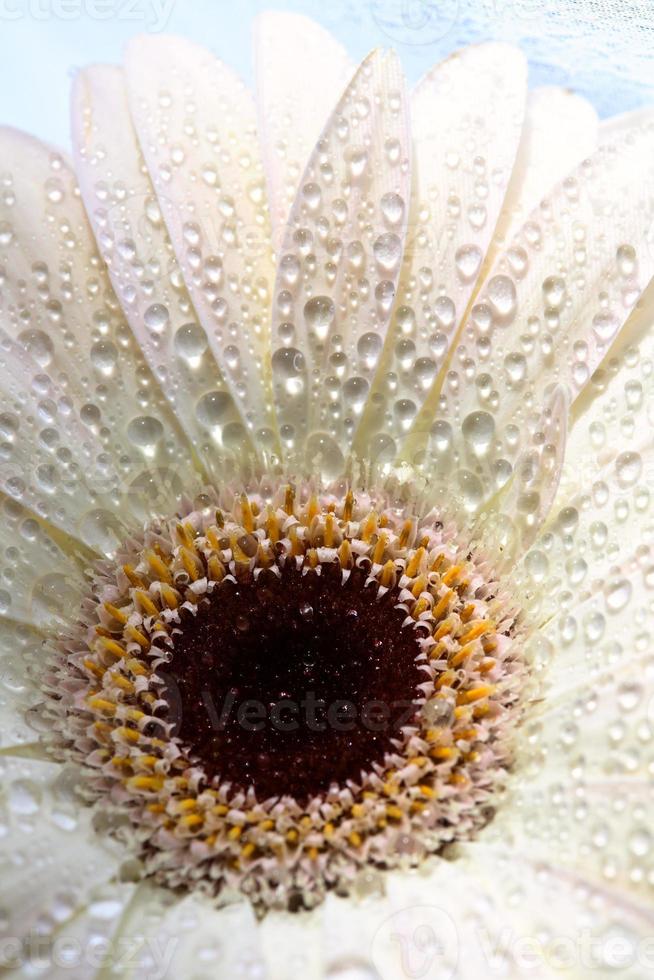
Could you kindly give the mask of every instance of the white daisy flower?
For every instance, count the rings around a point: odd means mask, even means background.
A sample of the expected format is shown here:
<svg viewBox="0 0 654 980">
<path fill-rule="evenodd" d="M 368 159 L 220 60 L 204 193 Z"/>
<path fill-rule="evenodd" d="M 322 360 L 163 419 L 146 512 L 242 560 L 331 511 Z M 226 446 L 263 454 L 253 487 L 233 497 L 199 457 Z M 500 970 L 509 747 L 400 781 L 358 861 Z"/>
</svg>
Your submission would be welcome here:
<svg viewBox="0 0 654 980">
<path fill-rule="evenodd" d="M 94 66 L 79 73 L 73 86 L 73 160 L 17 131 L 1 130 L 0 265 L 2 513 L 0 811 L 0 964 L 25 976 L 328 977 L 332 980 L 616 975 L 640 978 L 653 970 L 652 701 L 652 294 L 646 290 L 654 272 L 654 114 L 644 111 L 599 124 L 591 106 L 567 90 L 529 89 L 521 51 L 493 42 L 457 52 L 407 92 L 397 54 L 376 50 L 357 68 L 322 29 L 298 16 L 275 13 L 258 22 L 256 99 L 215 56 L 180 38 L 146 37 L 130 42 L 123 67 Z"/>
</svg>

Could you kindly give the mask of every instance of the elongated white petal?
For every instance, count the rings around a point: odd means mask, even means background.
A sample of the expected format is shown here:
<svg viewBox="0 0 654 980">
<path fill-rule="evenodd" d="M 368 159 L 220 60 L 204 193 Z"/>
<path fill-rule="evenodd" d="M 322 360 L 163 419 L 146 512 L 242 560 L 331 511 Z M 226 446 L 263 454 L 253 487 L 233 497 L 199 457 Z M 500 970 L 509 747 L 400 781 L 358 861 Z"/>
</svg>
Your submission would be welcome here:
<svg viewBox="0 0 654 980">
<path fill-rule="evenodd" d="M 419 972 L 426 976 L 471 979 L 497 974 L 515 980 L 528 976 L 546 980 L 557 976 L 578 980 L 584 969 L 603 977 L 640 960 L 636 958 L 648 949 L 645 941 L 650 929 L 648 904 L 644 895 L 640 901 L 586 875 L 583 868 L 564 868 L 531 854 L 528 848 L 514 845 L 509 826 L 503 825 L 497 839 L 476 841 L 459 846 L 453 860 L 438 860 L 420 873 L 392 873 L 385 881 L 386 898 L 369 897 L 360 903 L 330 897 L 325 907 L 324 947 L 327 951 L 327 975 L 358 976 L 393 980 Z"/>
<path fill-rule="evenodd" d="M 48 921 L 54 927 L 88 905 L 95 891 L 109 881 L 117 871 L 121 857 L 121 850 L 116 843 L 101 839 L 91 831 L 91 810 L 80 806 L 74 774 L 54 763 L 4 755 L 0 762 L 3 768 L 3 793 L 6 803 L 7 833 L 0 838 L 0 864 L 3 870 L 3 915 L 6 919 L 6 934 L 26 942 Z M 25 868 L 25 856 L 29 856 L 29 874 Z"/>
<path fill-rule="evenodd" d="M 6 129 L 0 131 L 0 153 L 7 163 L 6 190 L 0 203 L 0 259 L 4 280 L 0 309 L 3 350 L 0 365 L 0 400 L 5 452 L 1 486 L 5 492 L 60 528 L 100 550 L 124 536 L 123 514 L 128 513 L 134 488 L 155 487 L 161 504 L 174 507 L 173 486 L 177 472 L 194 473 L 188 447 L 126 326 L 100 259 L 70 169 L 62 157 L 29 137 Z"/>
<path fill-rule="evenodd" d="M 282 437 L 291 455 L 304 449 L 305 460 L 329 478 L 339 472 L 366 400 L 374 370 L 367 351 L 382 342 L 399 276 L 406 225 L 410 175 L 406 108 L 400 67 L 395 54 L 376 51 L 364 61 L 326 125 L 310 159 L 291 212 L 283 242 L 273 304 L 272 360 L 276 406 L 280 417 Z"/>
<path fill-rule="evenodd" d="M 270 386 L 269 347 L 269 310 L 272 269 L 270 231 L 253 99 L 235 75 L 206 50 L 180 38 L 145 36 L 133 40 L 127 49 L 126 74 L 132 117 L 146 164 L 187 288 L 241 417 L 241 427 L 230 427 L 228 442 L 234 448 L 254 437 L 262 452 L 274 450 L 276 443 Z M 223 406 L 215 401 L 207 407 L 209 416 L 220 426 Z M 232 410 L 226 401 L 224 411 Z"/>
<path fill-rule="evenodd" d="M 201 962 L 210 975 L 236 976 L 247 967 L 252 973 L 264 971 L 259 931 L 250 906 L 245 901 L 219 909 L 204 895 L 177 895 L 144 881 L 139 887 L 114 941 L 119 947 L 138 936 L 139 943 L 134 945 L 134 954 L 124 968 L 123 976 L 139 978 L 156 968 L 162 977 L 184 977 L 193 975 Z"/>
<path fill-rule="evenodd" d="M 652 628 L 652 559 L 640 552 L 620 567 L 615 567 L 604 580 L 580 577 L 576 589 L 559 592 L 557 613 L 533 640 L 532 647 L 540 671 L 546 670 L 547 697 L 531 709 L 516 763 L 516 777 L 506 811 L 498 815 L 500 832 L 510 821 L 510 813 L 521 812 L 521 820 L 512 822 L 516 846 L 528 848 L 533 857 L 550 860 L 556 867 L 582 869 L 594 880 L 626 894 L 642 895 L 654 839 L 650 833 L 654 817 L 654 801 L 644 789 L 650 780 L 650 748 L 654 710 L 650 672 Z"/>
<path fill-rule="evenodd" d="M 648 567 L 648 551 L 654 508 L 654 440 L 651 427 L 651 408 L 654 386 L 649 366 L 654 356 L 654 335 L 651 330 L 654 293 L 651 287 L 621 334 L 619 347 L 579 399 L 578 411 L 573 414 L 561 484 L 551 515 L 516 572 L 522 584 L 538 601 L 536 614 L 541 622 L 559 611 L 561 592 L 591 590 L 593 582 L 606 583 L 613 567 L 626 564 L 640 548 L 643 567 Z"/>
<path fill-rule="evenodd" d="M 266 175 L 274 245 L 281 242 L 291 206 L 299 185 L 299 181 L 324 124 L 354 72 L 355 67 L 342 46 L 317 23 L 301 15 L 285 11 L 265 11 L 256 19 L 254 34 L 259 127 Z"/>
<path fill-rule="evenodd" d="M 3 579 L 0 583 L 0 616 L 7 617 L 16 622 L 45 628 L 61 625 L 70 614 L 70 602 L 76 600 L 85 588 L 84 569 L 88 567 L 90 552 L 77 541 L 57 532 L 36 515 L 11 498 L 5 498 L 0 504 L 0 557 L 3 567 Z"/>
<path fill-rule="evenodd" d="M 39 669 L 42 662 L 44 636 L 36 630 L 24 624 L 2 618 L 0 622 L 0 714 L 2 721 L 0 732 L 0 751 L 4 752 L 37 742 L 40 736 L 42 712 L 39 706 L 43 701 L 43 695 L 38 685 Z"/>
<path fill-rule="evenodd" d="M 166 948 L 149 947 L 144 937 L 127 930 L 121 933 L 121 926 L 130 919 L 131 902 L 138 886 L 130 882 L 106 882 L 94 889 L 88 904 L 75 910 L 63 900 L 58 908 L 58 918 L 52 925 L 52 931 L 39 958 L 32 957 L 32 965 L 36 959 L 39 966 L 46 968 L 49 980 L 70 980 L 72 975 L 77 980 L 97 980 L 105 972 L 109 975 L 125 975 L 128 966 L 140 957 L 145 961 L 148 956 L 151 974 L 164 977 Z"/>
<path fill-rule="evenodd" d="M 513 466 L 522 446 L 522 437 L 541 407 L 551 385 L 556 382 L 567 386 L 572 403 L 582 391 L 651 278 L 654 267 L 654 253 L 649 242 L 654 214 L 648 187 L 654 177 L 654 120 L 618 133 L 546 199 L 494 265 L 473 306 L 440 393 L 432 408 L 437 420 L 431 431 L 447 425 L 451 438 L 447 459 L 463 462 L 471 455 L 484 455 L 487 474 Z M 493 493 L 496 488 L 478 478 L 475 489 L 480 502 Z M 424 441 L 425 419 L 414 432 L 417 443 Z M 434 465 L 438 466 L 439 446 L 432 444 Z M 410 439 L 406 451 L 415 452 Z"/>
<path fill-rule="evenodd" d="M 413 156 L 413 194 L 399 291 L 387 338 L 378 338 L 366 355 L 376 366 L 373 394 L 361 428 L 359 446 L 373 456 L 391 459 L 433 388 L 474 290 L 502 208 L 522 130 L 526 92 L 526 61 L 518 50 L 506 45 L 491 43 L 462 50 L 434 68 L 413 90 L 410 101 Z"/>
<path fill-rule="evenodd" d="M 200 458 L 205 472 L 215 477 L 221 470 L 216 465 L 225 432 L 228 443 L 230 427 L 238 423 L 239 416 L 209 348 L 209 342 L 186 290 L 131 123 L 124 77 L 120 68 L 99 66 L 82 71 L 76 78 L 73 94 L 73 133 L 76 169 L 84 203 L 113 285 L 133 333 L 165 395 Z"/>
<path fill-rule="evenodd" d="M 560 481 L 566 448 L 568 405 L 566 391 L 558 385 L 547 400 L 543 413 L 531 432 L 505 487 L 501 489 L 489 506 L 489 531 L 494 537 L 492 554 L 499 554 L 498 567 L 505 569 L 512 567 L 517 557 L 525 554 L 540 530 L 552 508 Z M 493 482 L 493 475 L 489 473 L 488 480 Z"/>
<path fill-rule="evenodd" d="M 570 90 L 544 85 L 529 92 L 522 136 L 501 219 L 498 228 L 498 243 L 509 242 L 520 230 L 532 211 L 554 186 L 596 150 L 598 141 L 598 120 L 596 111 L 588 101 Z"/>
</svg>

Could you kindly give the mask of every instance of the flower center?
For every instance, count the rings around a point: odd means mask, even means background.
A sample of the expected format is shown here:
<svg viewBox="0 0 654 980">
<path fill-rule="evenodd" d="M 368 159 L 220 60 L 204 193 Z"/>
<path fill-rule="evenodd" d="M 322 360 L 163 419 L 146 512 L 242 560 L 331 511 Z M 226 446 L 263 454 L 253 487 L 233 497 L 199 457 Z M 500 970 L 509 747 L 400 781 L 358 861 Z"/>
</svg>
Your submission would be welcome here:
<svg viewBox="0 0 654 980">
<path fill-rule="evenodd" d="M 432 513 L 417 513 L 380 493 L 322 492 L 261 482 L 259 491 L 237 494 L 227 505 L 215 490 L 202 495 L 202 508 L 156 522 L 127 540 L 116 565 L 101 564 L 74 626 L 54 643 L 46 680 L 53 716 L 52 750 L 80 763 L 88 796 L 99 801 L 106 818 L 114 810 L 122 840 L 127 816 L 145 873 L 172 887 L 198 888 L 217 896 L 241 891 L 258 909 L 314 906 L 331 887 L 347 892 L 360 869 L 415 864 L 455 839 L 469 837 L 488 820 L 511 760 L 510 734 L 520 713 L 524 666 L 519 647 L 520 621 L 488 562 Z"/>
<path fill-rule="evenodd" d="M 275 575 L 270 569 L 256 579 L 223 581 L 196 615 L 186 610 L 165 673 L 170 702 L 179 710 L 178 735 L 198 755 L 209 778 L 218 777 L 245 791 L 252 784 L 259 799 L 288 794 L 303 802 L 337 783 L 357 782 L 393 748 L 392 739 L 401 737 L 401 726 L 413 721 L 418 684 L 422 678 L 415 660 L 420 652 L 414 628 L 403 626 L 407 619 L 407 609 L 400 608 L 397 588 L 380 595 L 364 569 L 355 569 L 343 583 L 341 564 L 332 562 L 315 572 L 286 564 Z"/>
</svg>

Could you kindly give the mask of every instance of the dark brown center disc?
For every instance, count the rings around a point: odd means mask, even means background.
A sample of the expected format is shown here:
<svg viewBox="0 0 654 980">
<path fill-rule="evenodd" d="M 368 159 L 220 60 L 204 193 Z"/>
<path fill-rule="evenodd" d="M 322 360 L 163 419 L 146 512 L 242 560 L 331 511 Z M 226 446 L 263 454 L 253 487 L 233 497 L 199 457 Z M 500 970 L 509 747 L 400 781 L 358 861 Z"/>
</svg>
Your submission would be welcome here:
<svg viewBox="0 0 654 980">
<path fill-rule="evenodd" d="M 223 581 L 199 607 L 196 615 L 184 610 L 171 661 L 161 672 L 177 732 L 209 775 L 243 789 L 254 786 L 259 799 L 288 794 L 303 802 L 328 789 L 332 782 L 360 781 L 360 776 L 393 749 L 393 741 L 414 716 L 418 682 L 423 678 L 415 662 L 420 649 L 412 625 L 403 626 L 407 611 L 398 608 L 397 588 L 379 597 L 376 583 L 366 586 L 367 573 L 355 568 L 343 584 L 340 564 L 321 565 L 321 573 L 300 571 L 287 563 L 279 576 L 265 570 L 256 581 Z"/>
</svg>

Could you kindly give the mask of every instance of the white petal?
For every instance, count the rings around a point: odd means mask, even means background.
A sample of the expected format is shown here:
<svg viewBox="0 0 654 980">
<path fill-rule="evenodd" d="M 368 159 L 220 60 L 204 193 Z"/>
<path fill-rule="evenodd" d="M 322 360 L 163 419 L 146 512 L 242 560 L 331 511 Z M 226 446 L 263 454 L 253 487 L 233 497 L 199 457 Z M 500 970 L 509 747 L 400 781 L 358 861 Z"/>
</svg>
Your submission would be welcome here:
<svg viewBox="0 0 654 980">
<path fill-rule="evenodd" d="M 492 513 L 491 521 L 500 537 L 501 547 L 493 549 L 492 554 L 501 554 L 501 562 L 496 563 L 497 569 L 511 567 L 518 556 L 524 555 L 536 537 L 552 507 L 560 481 L 566 448 L 568 407 L 566 390 L 558 385 L 548 398 L 542 415 L 530 435 L 530 439 L 517 460 L 512 476 L 489 506 Z"/>
<path fill-rule="evenodd" d="M 544 86 L 529 91 L 523 132 L 505 204 L 505 209 L 498 227 L 498 241 L 511 241 L 543 197 L 584 159 L 595 151 L 598 141 L 598 120 L 596 111 L 588 101 L 568 89 Z"/>
<path fill-rule="evenodd" d="M 89 564 L 89 553 L 79 542 L 71 541 L 13 500 L 5 499 L 0 506 L 0 558 L 3 564 L 3 573 L 0 582 L 0 617 L 6 616 L 19 623 L 32 624 L 42 629 L 62 623 L 61 615 L 70 616 L 70 602 L 76 603 L 85 590 L 84 570 Z"/>
<path fill-rule="evenodd" d="M 266 916 L 258 926 L 267 980 L 287 980 L 290 966 L 295 974 L 306 980 L 322 980 L 325 976 L 326 961 L 328 957 L 324 929 L 325 911 L 321 906 L 307 914 L 281 913 L 276 912 Z"/>
<path fill-rule="evenodd" d="M 538 664 L 547 669 L 545 700 L 532 706 L 522 731 L 511 792 L 498 810 L 495 836 L 510 826 L 517 847 L 558 867 L 581 870 L 592 880 L 623 894 L 634 892 L 634 898 L 651 896 L 650 865 L 654 844 L 654 802 L 648 788 L 651 778 L 651 746 L 654 739 L 654 683 L 651 673 L 652 585 L 647 583 L 647 570 L 634 560 L 594 587 L 590 595 L 559 596 L 561 610 L 533 642 Z"/>
<path fill-rule="evenodd" d="M 251 908 L 247 903 L 243 902 L 218 909 L 209 897 L 201 895 L 179 896 L 145 881 L 140 885 L 114 943 L 132 941 L 133 954 L 125 964 L 123 976 L 142 977 L 150 974 L 163 977 L 185 977 L 199 975 L 229 977 L 245 975 L 265 976 L 259 933 Z"/>
<path fill-rule="evenodd" d="M 73 92 L 73 137 L 76 169 L 85 206 L 102 256 L 133 333 L 172 408 L 201 459 L 204 471 L 215 477 L 222 471 L 217 459 L 225 426 L 240 419 L 209 347 L 209 342 L 187 293 L 131 123 L 123 72 L 116 67 L 98 66 L 78 73 Z M 218 426 L 210 425 L 205 406 L 222 407 Z"/>
<path fill-rule="evenodd" d="M 241 431 L 233 427 L 227 436 L 230 446 L 245 442 L 249 432 L 264 451 L 275 447 L 269 368 L 269 311 L 272 264 L 269 222 L 265 204 L 266 197 L 253 99 L 235 75 L 207 51 L 181 38 L 145 36 L 131 40 L 126 57 L 126 75 L 132 116 L 156 195 L 192 301 L 203 324 L 213 352 L 241 415 Z M 209 407 L 209 415 L 221 417 L 215 405 Z"/>
<path fill-rule="evenodd" d="M 645 900 L 638 903 L 572 869 L 558 867 L 511 846 L 510 830 L 504 826 L 502 840 L 461 845 L 454 860 L 435 860 L 418 872 L 389 874 L 386 899 L 363 903 L 330 898 L 326 904 L 325 942 L 328 950 L 328 976 L 337 980 L 374 977 L 384 980 L 421 976 L 442 980 L 476 980 L 483 976 L 501 976 L 510 980 L 523 980 L 526 976 L 546 980 L 556 977 L 607 976 L 621 967 L 649 965 L 651 954 L 649 912 Z M 636 979 L 642 974 L 626 971 L 623 975 Z"/>
<path fill-rule="evenodd" d="M 17 747 L 30 745 L 38 741 L 42 711 L 43 695 L 37 683 L 38 671 L 42 661 L 44 637 L 38 631 L 2 618 L 0 622 L 0 715 L 2 722 L 0 733 L 0 752 L 9 752 Z"/>
<path fill-rule="evenodd" d="M 285 11 L 264 11 L 255 21 L 255 64 L 257 84 L 258 115 L 267 181 L 274 243 L 280 242 L 302 174 L 323 126 L 355 69 L 344 48 L 320 25 L 304 16 Z"/>
<path fill-rule="evenodd" d="M 138 955 L 142 944 L 142 936 L 117 935 L 124 917 L 129 918 L 130 904 L 137 886 L 131 883 L 109 882 L 93 890 L 87 906 L 73 911 L 64 903 L 59 906 L 59 917 L 50 936 L 45 939 L 40 951 L 26 944 L 30 957 L 26 972 L 32 967 L 38 972 L 46 967 L 48 980 L 96 980 L 106 971 L 111 975 L 121 975 L 123 967 Z M 75 913 L 62 919 L 70 911 Z M 156 964 L 156 955 L 152 958 Z"/>
<path fill-rule="evenodd" d="M 125 324 L 95 246 L 70 168 L 60 155 L 27 136 L 4 128 L 0 133 L 0 153 L 6 161 L 5 191 L 0 202 L 0 259 L 4 280 L 0 310 L 3 349 L 0 367 L 0 422 L 5 437 L 2 489 L 57 526 L 102 551 L 124 533 L 120 515 L 129 511 L 135 486 L 152 484 L 160 493 L 159 502 L 172 508 L 175 494 L 171 492 L 178 467 L 186 476 L 193 469 L 184 439 Z"/>
<path fill-rule="evenodd" d="M 275 400 L 286 445 L 291 452 L 300 450 L 308 432 L 305 453 L 307 463 L 320 469 L 326 478 L 337 475 L 343 464 L 343 450 L 351 444 L 375 368 L 365 357 L 366 346 L 383 336 L 399 276 L 406 225 L 409 188 L 408 133 L 402 74 L 395 54 L 376 51 L 364 61 L 326 125 L 304 173 L 284 237 L 273 303 L 273 363 Z"/>
<path fill-rule="evenodd" d="M 520 51 L 507 45 L 492 43 L 465 48 L 431 70 L 412 92 L 410 103 L 414 174 L 409 228 L 399 293 L 391 325 L 377 367 L 373 398 L 362 427 L 367 439 L 376 431 L 380 432 L 367 451 L 375 457 L 380 449 L 386 458 L 393 458 L 389 435 L 399 447 L 412 421 L 428 400 L 471 298 L 504 201 L 522 130 L 526 93 L 526 62 Z"/>
<path fill-rule="evenodd" d="M 614 567 L 627 564 L 637 552 L 646 568 L 654 509 L 654 441 L 651 428 L 651 406 L 654 388 L 650 367 L 654 354 L 654 334 L 651 330 L 654 291 L 648 290 L 641 306 L 631 316 L 620 337 L 620 343 L 610 361 L 596 373 L 594 381 L 578 400 L 578 410 L 573 414 L 561 484 L 552 513 L 523 562 L 518 566 L 517 574 L 525 589 L 537 599 L 536 617 L 542 622 L 559 610 L 559 595 L 591 590 L 593 582 L 605 583 Z"/>
<path fill-rule="evenodd" d="M 463 465 L 483 454 L 487 474 L 512 464 L 550 386 L 557 381 L 568 387 L 572 402 L 583 389 L 653 274 L 654 252 L 649 242 L 654 214 L 647 188 L 654 176 L 654 119 L 618 134 L 548 197 L 497 261 L 478 295 L 456 351 L 436 409 L 437 418 L 458 421 L 448 462 L 458 455 Z M 465 436 L 466 422 L 475 412 L 483 415 L 484 440 L 475 439 L 479 426 L 468 423 L 471 439 Z M 491 495 L 495 488 L 486 480 L 480 496 Z"/>
<path fill-rule="evenodd" d="M 0 758 L 4 800 L 1 823 L 5 834 L 0 839 L 0 861 L 3 883 L 1 905 L 8 935 L 25 939 L 42 928 L 46 931 L 88 905 L 95 890 L 110 880 L 117 870 L 121 855 L 121 847 L 95 835 L 90 826 L 90 809 L 81 806 L 75 794 L 76 776 L 57 764 L 4 755 Z"/>
</svg>

